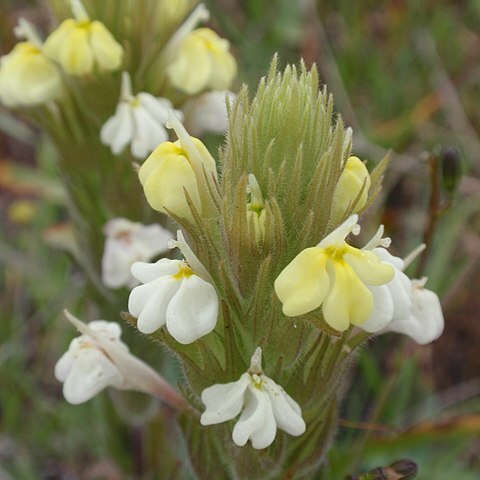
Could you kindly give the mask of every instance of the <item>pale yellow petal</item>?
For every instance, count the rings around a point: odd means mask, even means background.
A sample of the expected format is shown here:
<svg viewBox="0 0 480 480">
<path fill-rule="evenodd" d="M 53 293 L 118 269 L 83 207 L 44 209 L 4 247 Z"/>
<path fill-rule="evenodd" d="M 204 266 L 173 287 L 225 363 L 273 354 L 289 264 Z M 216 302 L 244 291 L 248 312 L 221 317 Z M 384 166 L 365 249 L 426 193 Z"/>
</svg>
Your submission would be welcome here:
<svg viewBox="0 0 480 480">
<path fill-rule="evenodd" d="M 51 58 L 57 61 L 60 61 L 60 52 L 69 36 L 76 27 L 76 22 L 72 19 L 68 19 L 63 21 L 60 26 L 49 35 L 45 42 L 43 46 L 43 50 L 46 55 Z"/>
<path fill-rule="evenodd" d="M 227 51 L 212 51 L 212 73 L 209 84 L 209 87 L 214 90 L 224 90 L 230 88 L 237 73 L 237 65 L 233 56 Z"/>
<path fill-rule="evenodd" d="M 345 331 L 351 324 L 360 325 L 368 320 L 373 310 L 373 297 L 371 293 L 360 280 L 346 262 L 331 262 L 329 265 L 330 269 L 334 272 L 332 280 L 333 284 L 323 304 L 323 312 L 325 320 L 331 327 L 339 331 Z"/>
<path fill-rule="evenodd" d="M 377 254 L 372 251 L 360 250 L 353 247 L 347 246 L 347 250 L 344 258 L 363 282 L 368 285 L 378 286 L 387 283 L 393 279 L 394 273 L 393 267 L 387 263 L 381 262 Z"/>
<path fill-rule="evenodd" d="M 212 72 L 211 60 L 207 47 L 203 41 L 196 36 L 194 31 L 185 39 L 177 57 L 167 68 L 167 74 L 173 86 L 191 95 L 198 93 L 206 88 Z"/>
<path fill-rule="evenodd" d="M 327 258 L 322 249 L 313 247 L 305 249 L 298 255 L 292 261 L 280 274 L 275 281 L 275 291 L 278 297 L 283 304 L 283 311 L 286 316 L 298 316 L 309 312 L 319 307 L 323 301 L 328 292 L 330 284 L 328 274 L 326 270 L 326 264 Z"/>
<path fill-rule="evenodd" d="M 139 178 L 143 186 L 147 178 L 150 174 L 160 163 L 164 157 L 171 155 L 177 155 L 182 154 L 181 150 L 178 146 L 171 142 L 163 142 L 153 151 L 142 165 L 139 171 Z"/>
<path fill-rule="evenodd" d="M 166 209 L 179 216 L 185 218 L 191 218 L 191 214 L 186 199 L 184 192 L 184 188 L 187 190 L 192 200 L 198 211 L 201 211 L 201 207 L 197 184 L 193 171 L 188 161 L 185 157 L 178 155 L 169 155 L 161 159 L 156 168 L 154 168 L 144 182 L 144 191 L 148 202 L 152 208 L 158 211 L 166 212 Z"/>
<path fill-rule="evenodd" d="M 56 67 L 51 60 L 45 57 L 40 48 L 27 42 L 22 42 L 15 47 L 10 54 L 1 59 L 0 97 L 4 103 L 11 106 L 20 105 L 37 105 L 51 100 L 60 95 L 61 89 L 61 77 Z"/>
<path fill-rule="evenodd" d="M 102 69 L 109 70 L 115 70 L 119 68 L 121 64 L 123 56 L 123 47 L 117 42 L 113 36 L 102 23 L 98 21 L 94 21 L 90 26 L 90 43 L 95 60 Z"/>
<path fill-rule="evenodd" d="M 216 178 L 217 172 L 216 167 L 216 163 L 214 159 L 204 144 L 198 139 L 194 137 L 191 137 L 192 141 L 199 152 L 202 159 L 206 174 L 214 175 Z"/>
<path fill-rule="evenodd" d="M 88 40 L 88 32 L 86 28 L 81 27 L 77 27 L 70 32 L 66 37 L 63 45 L 60 49 L 59 56 L 59 61 L 66 72 L 73 75 L 85 75 L 92 72 L 94 64 L 94 58 Z"/>
<path fill-rule="evenodd" d="M 371 181 L 369 173 L 363 162 L 357 157 L 350 157 L 347 162 L 337 184 L 334 195 L 332 210 L 332 214 L 334 218 L 341 218 L 350 206 L 354 203 L 361 191 L 362 192 L 354 208 L 353 212 L 358 212 L 364 207 L 368 199 L 368 193 Z M 365 182 L 365 187 L 362 189 Z"/>
</svg>

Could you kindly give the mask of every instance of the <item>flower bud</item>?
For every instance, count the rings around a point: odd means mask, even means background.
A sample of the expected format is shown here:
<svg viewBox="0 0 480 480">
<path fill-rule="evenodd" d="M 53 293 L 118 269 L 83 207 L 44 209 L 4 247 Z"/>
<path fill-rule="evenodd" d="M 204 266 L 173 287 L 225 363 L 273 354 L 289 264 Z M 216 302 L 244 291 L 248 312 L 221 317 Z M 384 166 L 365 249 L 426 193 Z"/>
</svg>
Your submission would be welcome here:
<svg viewBox="0 0 480 480">
<path fill-rule="evenodd" d="M 229 51 L 229 44 L 227 40 L 220 38 L 213 30 L 206 28 L 199 28 L 188 34 L 182 43 L 176 58 L 168 67 L 167 74 L 173 86 L 191 95 L 195 94 L 207 89 L 218 90 L 224 90 L 229 88 L 237 72 L 237 68 L 235 60 Z"/>
<path fill-rule="evenodd" d="M 266 215 L 264 202 L 262 193 L 258 183 L 254 175 L 250 174 L 248 177 L 248 185 L 247 190 L 250 195 L 250 201 L 247 205 L 247 221 L 252 222 L 256 239 L 258 243 L 263 240 L 265 236 L 265 223 Z"/>
<path fill-rule="evenodd" d="M 460 155 L 458 151 L 455 147 L 446 147 L 441 150 L 439 157 L 441 162 L 443 185 L 448 193 L 452 194 L 457 188 L 462 176 L 462 169 Z"/>
<path fill-rule="evenodd" d="M 344 169 L 340 177 L 335 190 L 332 208 L 332 217 L 341 221 L 347 210 L 351 214 L 360 211 L 365 205 L 368 199 L 368 192 L 371 184 L 369 173 L 364 163 L 357 156 L 350 156 L 347 161 Z M 359 195 L 361 195 L 352 210 L 351 207 Z"/>
<path fill-rule="evenodd" d="M 159 145 L 147 159 L 140 169 L 139 176 L 147 200 L 151 207 L 160 212 L 166 213 L 170 212 L 182 218 L 191 219 L 192 215 L 187 200 L 184 189 L 188 192 L 189 197 L 200 215 L 203 211 L 202 196 L 202 179 L 198 178 L 204 172 L 197 172 L 192 160 L 192 155 L 198 156 L 206 176 L 216 176 L 216 166 L 214 160 L 202 142 L 195 138 L 189 136 L 195 151 L 190 152 L 191 148 L 185 148 L 181 140 L 174 142 L 165 142 Z"/>
</svg>

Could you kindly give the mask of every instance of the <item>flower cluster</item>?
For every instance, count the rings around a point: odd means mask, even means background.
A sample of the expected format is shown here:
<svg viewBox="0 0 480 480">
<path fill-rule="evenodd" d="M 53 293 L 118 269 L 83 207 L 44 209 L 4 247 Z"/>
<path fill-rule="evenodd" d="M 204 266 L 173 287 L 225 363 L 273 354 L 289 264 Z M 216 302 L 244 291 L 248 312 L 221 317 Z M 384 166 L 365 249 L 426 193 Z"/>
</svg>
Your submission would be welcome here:
<svg viewBox="0 0 480 480">
<path fill-rule="evenodd" d="M 390 239 L 383 237 L 383 225 L 363 247 L 356 246 L 352 239 L 360 233 L 359 217 L 372 203 L 381 185 L 381 168 L 370 175 L 365 162 L 351 154 L 352 134 L 338 118 L 335 122 L 327 90 L 319 91 L 317 71 L 288 67 L 283 75 L 276 72 L 274 65 L 252 101 L 243 89 L 229 109 L 228 121 L 217 105 L 233 101 L 227 92 L 206 92 L 227 89 L 237 68 L 225 42 L 208 29 L 194 29 L 196 21 L 206 11 L 199 6 L 170 40 L 164 56 L 165 80 L 176 93 L 199 94 L 203 107 L 189 103 L 183 113 L 173 110 L 174 102 L 144 92 L 134 95 L 129 74 L 124 73 L 121 98 L 116 113 L 105 122 L 100 138 L 118 154 L 130 144 L 133 156 L 147 159 L 135 170 L 149 206 L 178 224 L 176 242 L 158 225 L 146 225 L 117 218 L 104 225 L 106 240 L 102 267 L 104 283 L 112 288 L 131 287 L 125 318 L 141 332 L 151 336 L 175 353 L 181 363 L 188 387 L 184 391 L 191 405 L 181 411 L 196 411 L 181 427 L 197 436 L 191 444 L 199 445 L 209 426 L 237 420 L 213 431 L 231 432 L 235 446 L 244 447 L 249 441 L 254 449 L 266 449 L 279 437 L 280 448 L 268 449 L 255 477 L 236 471 L 238 478 L 258 478 L 281 457 L 295 459 L 304 441 L 319 459 L 333 435 L 344 378 L 338 372 L 346 371 L 352 351 L 369 336 L 393 331 L 407 334 L 422 345 L 436 339 L 443 329 L 443 317 L 437 294 L 424 288 L 426 279 L 410 280 L 404 272 L 409 263 L 389 253 Z M 119 354 L 126 351 L 117 326 L 93 322 L 57 364 L 57 378 L 64 382 L 65 397 L 71 401 L 84 401 L 108 385 L 118 388 L 132 388 Z M 216 130 L 230 126 L 217 161 L 201 141 L 189 134 L 182 121 L 196 132 L 193 119 Z M 172 251 L 168 258 L 154 259 L 165 251 L 167 241 Z M 173 129 L 178 139 L 170 142 L 166 129 Z M 244 458 L 230 451 L 232 465 Z M 227 451 L 219 437 L 215 448 Z"/>
<path fill-rule="evenodd" d="M 15 33 L 26 40 L 17 44 L 11 52 L 0 59 L 0 101 L 9 107 L 28 107 L 44 105 L 53 101 L 68 109 L 69 104 L 64 97 L 74 83 L 62 81 L 62 73 L 87 82 L 93 77 L 104 79 L 106 73 L 118 71 L 122 67 L 129 70 L 122 39 L 117 39 L 102 21 L 92 19 L 80 0 L 70 0 L 73 18 L 66 18 L 43 42 L 31 24 L 22 19 Z M 185 112 L 186 123 L 197 136 L 206 132 L 223 133 L 226 129 L 226 103 L 235 96 L 229 91 L 237 71 L 235 59 L 229 51 L 229 44 L 209 28 L 195 28 L 197 23 L 208 18 L 208 10 L 201 4 L 192 13 L 164 47 L 160 59 L 169 85 L 185 93 L 181 107 Z M 110 146 L 114 155 L 119 155 L 130 143 L 132 156 L 141 159 L 153 151 L 158 144 L 169 139 L 165 127 L 168 116 L 168 110 L 173 108 L 172 99 L 146 90 L 134 95 L 129 74 L 124 72 L 119 101 L 115 112 L 104 124 L 100 136 L 102 142 Z M 174 21 L 175 17 L 166 3 L 158 6 L 162 14 Z M 187 10 L 187 6 L 176 5 L 178 12 Z M 177 116 L 183 117 L 181 110 L 176 110 Z"/>
</svg>

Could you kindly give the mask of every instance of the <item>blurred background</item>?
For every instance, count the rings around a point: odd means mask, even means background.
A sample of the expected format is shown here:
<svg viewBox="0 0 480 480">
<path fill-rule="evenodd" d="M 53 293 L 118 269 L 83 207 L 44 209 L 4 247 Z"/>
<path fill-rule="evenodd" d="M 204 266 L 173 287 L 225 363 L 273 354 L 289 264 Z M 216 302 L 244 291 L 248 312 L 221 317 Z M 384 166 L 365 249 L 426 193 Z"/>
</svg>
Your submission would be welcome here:
<svg viewBox="0 0 480 480">
<path fill-rule="evenodd" d="M 411 267 L 410 275 L 429 276 L 428 287 L 441 296 L 446 322 L 445 334 L 431 346 L 419 347 L 406 338 L 392 334 L 378 339 L 360 354 L 342 412 L 342 422 L 324 478 L 337 480 L 406 458 L 419 464 L 418 479 L 433 480 L 480 479 L 480 295 L 480 29 L 480 0 L 394 0 L 389 2 L 336 0 L 270 0 L 206 0 L 212 14 L 211 26 L 231 42 L 241 72 L 237 87 L 245 81 L 253 92 L 276 51 L 282 63 L 298 63 L 301 56 L 308 65 L 316 63 L 323 81 L 334 96 L 337 110 L 354 130 L 354 152 L 372 166 L 391 151 L 391 160 L 382 197 L 369 215 L 379 217 L 395 240 L 393 253 L 404 257 L 424 240 L 430 246 Z M 65 200 L 52 159 L 52 146 L 42 134 L 19 117 L 0 108 L 0 479 L 67 479 L 184 478 L 180 468 L 158 476 L 162 466 L 162 453 L 155 448 L 155 438 L 162 433 L 156 422 L 156 409 L 146 402 L 142 412 L 133 412 L 109 391 L 80 406 L 70 406 L 63 400 L 60 384 L 53 378 L 53 367 L 74 334 L 60 314 L 65 305 L 81 304 L 86 286 L 83 278 L 73 267 L 66 254 L 55 247 L 67 233 Z M 52 20 L 41 1 L 3 0 L 0 5 L 0 54 L 7 54 L 16 42 L 12 30 L 21 15 L 29 19 L 46 32 Z"/>
</svg>

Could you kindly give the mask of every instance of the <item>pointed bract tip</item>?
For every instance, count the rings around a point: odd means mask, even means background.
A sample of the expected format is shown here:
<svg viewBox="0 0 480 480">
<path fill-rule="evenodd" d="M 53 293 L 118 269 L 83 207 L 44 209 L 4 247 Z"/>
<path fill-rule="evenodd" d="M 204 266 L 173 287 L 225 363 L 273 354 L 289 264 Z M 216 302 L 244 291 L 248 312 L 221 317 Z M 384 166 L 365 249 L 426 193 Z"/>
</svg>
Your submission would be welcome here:
<svg viewBox="0 0 480 480">
<path fill-rule="evenodd" d="M 262 372 L 262 351 L 261 347 L 257 347 L 254 353 L 251 358 L 250 371 L 250 373 L 254 373 L 261 374 Z"/>
</svg>

